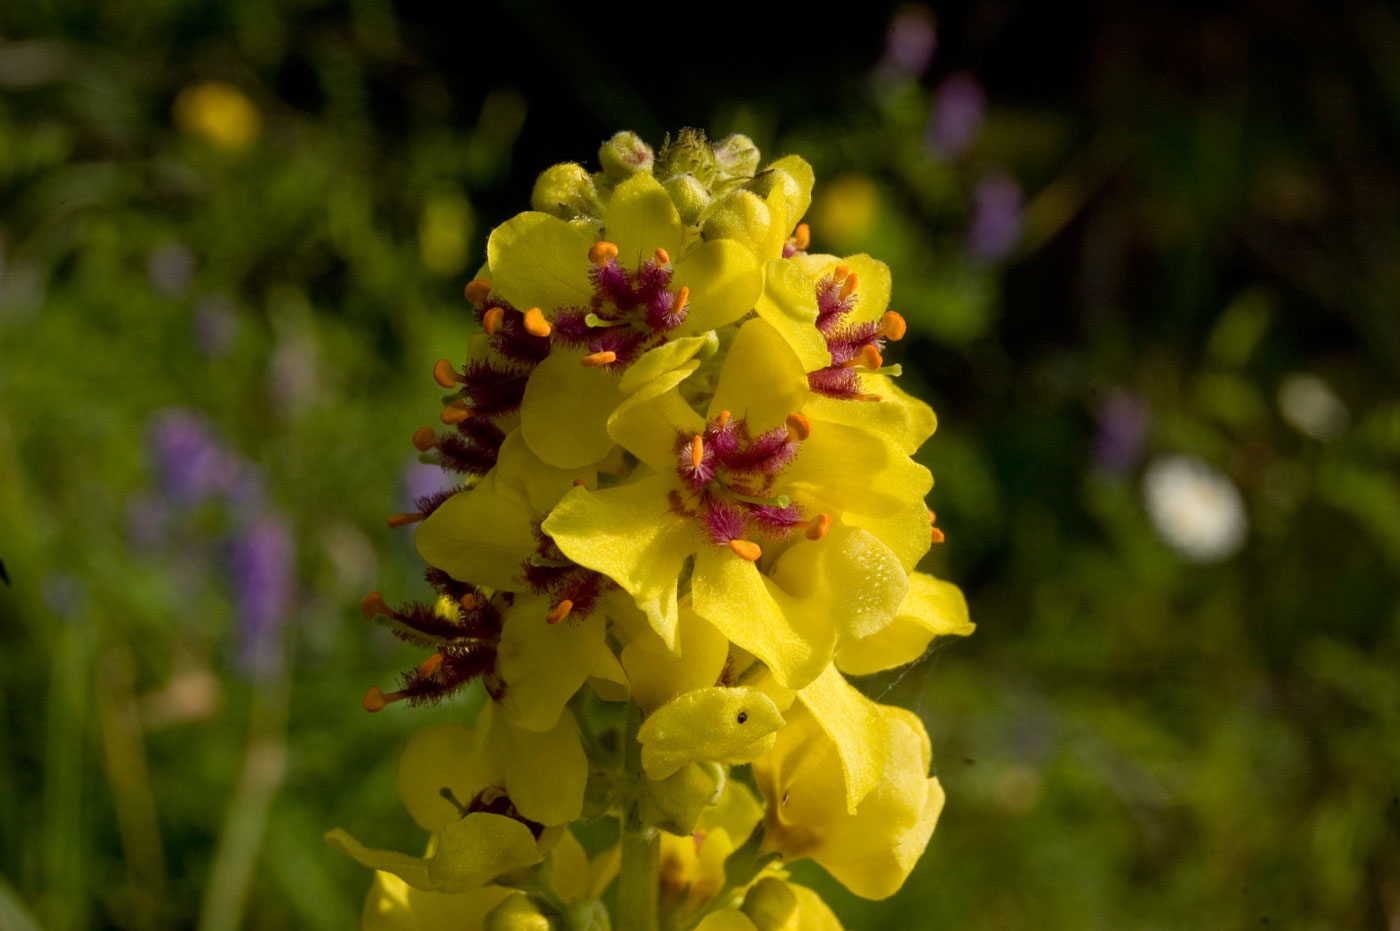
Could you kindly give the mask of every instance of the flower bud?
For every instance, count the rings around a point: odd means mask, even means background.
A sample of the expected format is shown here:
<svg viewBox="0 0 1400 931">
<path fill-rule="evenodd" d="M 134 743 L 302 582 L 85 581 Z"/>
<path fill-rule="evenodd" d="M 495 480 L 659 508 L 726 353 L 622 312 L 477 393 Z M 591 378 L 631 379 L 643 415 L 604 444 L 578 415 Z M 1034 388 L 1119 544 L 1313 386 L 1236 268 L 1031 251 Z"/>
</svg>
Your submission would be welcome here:
<svg viewBox="0 0 1400 931">
<path fill-rule="evenodd" d="M 799 908 L 797 897 L 787 883 L 772 876 L 762 879 L 750 888 L 740 909 L 760 931 L 785 931 L 794 925 Z"/>
<path fill-rule="evenodd" d="M 657 159 L 656 176 L 664 181 L 679 175 L 688 173 L 693 175 L 705 186 L 712 184 L 718 171 L 717 159 L 701 130 L 687 128 L 681 130 L 673 141 L 668 137 Z"/>
<path fill-rule="evenodd" d="M 760 153 L 750 137 L 740 134 L 734 134 L 727 137 L 714 147 L 714 155 L 719 171 L 731 177 L 753 177 L 760 160 Z"/>
<path fill-rule="evenodd" d="M 553 931 L 554 926 L 526 894 L 512 895 L 500 903 L 486 915 L 483 926 L 483 931 Z"/>
<path fill-rule="evenodd" d="M 590 898 L 583 898 L 570 903 L 568 910 L 568 920 L 570 931 L 611 931 L 611 922 L 606 908 L 603 903 L 596 899 Z"/>
<path fill-rule="evenodd" d="M 549 168 L 540 175 L 535 184 L 531 197 L 532 209 L 570 220 L 577 216 L 597 217 L 602 215 L 603 208 L 592 178 L 582 166 L 575 163 L 562 163 Z"/>
<path fill-rule="evenodd" d="M 734 239 L 747 244 L 759 243 L 766 237 L 771 223 L 771 214 L 762 198 L 748 190 L 740 190 L 729 194 L 712 206 L 705 219 L 702 230 L 705 239 Z"/>
<path fill-rule="evenodd" d="M 727 783 L 727 775 L 723 767 L 713 762 L 690 763 L 663 780 L 647 780 L 639 808 L 642 820 L 670 832 L 683 835 L 693 832 L 702 813 L 718 801 Z"/>
<path fill-rule="evenodd" d="M 651 171 L 654 161 L 653 150 L 637 134 L 624 131 L 616 134 L 599 149 L 599 160 L 606 178 L 612 184 L 617 184 L 636 173 Z"/>
<path fill-rule="evenodd" d="M 772 167 L 756 175 L 744 187 L 766 200 L 775 189 L 781 189 L 789 218 L 795 223 L 805 206 L 803 192 L 797 180 L 786 170 L 782 168 Z"/>
<path fill-rule="evenodd" d="M 678 210 L 682 222 L 689 226 L 697 225 L 701 217 L 711 201 L 710 192 L 693 174 L 681 174 L 667 180 L 663 186 Z"/>
</svg>

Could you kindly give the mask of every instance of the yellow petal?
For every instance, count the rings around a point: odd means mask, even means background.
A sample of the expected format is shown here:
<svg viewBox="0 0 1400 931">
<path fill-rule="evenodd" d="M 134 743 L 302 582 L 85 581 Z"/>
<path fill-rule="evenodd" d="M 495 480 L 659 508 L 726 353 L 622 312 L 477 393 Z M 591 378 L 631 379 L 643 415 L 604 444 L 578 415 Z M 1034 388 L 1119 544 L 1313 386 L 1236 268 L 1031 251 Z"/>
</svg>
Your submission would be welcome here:
<svg viewBox="0 0 1400 931">
<path fill-rule="evenodd" d="M 865 392 L 881 396 L 881 401 L 853 401 L 813 395 L 802 412 L 813 422 L 832 422 L 856 426 L 888 436 L 906 455 L 912 455 L 936 430 L 937 418 L 931 407 L 901 390 L 891 377 L 869 374 L 861 377 Z"/>
<path fill-rule="evenodd" d="M 663 473 L 673 472 L 677 462 L 677 442 L 681 437 L 700 433 L 704 428 L 704 421 L 689 405 L 675 388 L 699 367 L 699 360 L 690 360 L 678 368 L 662 373 L 620 404 L 608 421 L 607 431 L 610 438 L 651 468 Z"/>
<path fill-rule="evenodd" d="M 675 332 L 680 337 L 720 328 L 737 320 L 753 308 L 763 289 L 764 279 L 763 267 L 750 249 L 734 240 L 714 240 L 695 245 L 676 262 L 672 285 L 673 291 L 685 286 L 690 288 L 687 317 Z"/>
<path fill-rule="evenodd" d="M 487 243 L 487 254 L 493 293 L 507 300 L 520 309 L 540 307 L 551 317 L 553 309 L 588 305 L 594 290 L 588 276 L 589 266 L 587 254 L 594 241 L 582 230 L 558 218 L 539 212 L 525 212 L 515 216 L 492 231 Z"/>
<path fill-rule="evenodd" d="M 499 702 L 502 710 L 518 726 L 531 731 L 548 731 L 554 728 L 566 704 L 584 683 L 607 651 L 604 641 L 604 617 L 596 610 L 583 620 L 571 617 L 557 624 L 549 624 L 545 618 L 551 606 L 546 598 L 519 599 L 505 614 L 494 668 L 504 684 L 505 691 Z"/>
<path fill-rule="evenodd" d="M 442 795 L 441 790 L 448 787 L 460 802 L 466 804 L 494 779 L 491 768 L 482 762 L 476 752 L 477 741 L 472 731 L 459 725 L 443 723 L 423 728 L 411 735 L 400 757 L 397 769 L 396 786 L 400 799 L 416 822 L 425 829 L 436 832 L 462 817 L 459 809 Z"/>
<path fill-rule="evenodd" d="M 605 457 L 613 445 L 605 430 L 609 417 L 623 399 L 616 376 L 604 368 L 583 366 L 580 353 L 556 349 L 533 370 L 527 383 L 521 407 L 521 433 L 532 451 L 548 464 L 565 469 L 587 466 Z"/>
<path fill-rule="evenodd" d="M 400 878 L 390 873 L 376 871 L 374 882 L 364 904 L 361 925 L 362 931 L 437 931 L 446 927 L 459 931 L 483 931 L 485 916 L 505 898 L 518 893 L 505 887 L 490 885 L 467 893 L 451 894 L 423 891 L 409 886 Z"/>
<path fill-rule="evenodd" d="M 718 348 L 718 340 L 712 332 L 703 335 L 673 339 L 645 353 L 628 367 L 619 384 L 620 390 L 627 395 L 633 394 L 661 375 L 684 366 L 698 355 L 709 356 Z"/>
<path fill-rule="evenodd" d="M 803 600 L 806 614 L 837 631 L 838 642 L 866 637 L 881 629 L 893 619 L 908 590 L 908 577 L 895 555 L 867 531 L 851 527 L 834 527 L 821 541 L 799 541 L 776 561 L 770 574 L 773 581 L 789 594 Z"/>
<path fill-rule="evenodd" d="M 832 664 L 814 682 L 799 691 L 799 700 L 807 709 L 834 745 L 840 758 L 844 779 L 847 810 L 854 815 L 860 802 L 871 791 L 882 776 L 887 752 L 887 726 L 880 706 L 851 686 Z"/>
<path fill-rule="evenodd" d="M 523 823 L 502 815 L 475 812 L 444 827 L 438 836 L 439 841 L 436 851 L 425 859 L 393 851 L 369 848 L 338 827 L 325 835 L 329 843 L 365 866 L 397 875 L 413 888 L 444 893 L 463 893 L 480 888 L 505 873 L 540 862 L 541 857 L 533 835 Z"/>
<path fill-rule="evenodd" d="M 971 622 L 965 598 L 957 586 L 922 573 L 914 573 L 910 576 L 908 593 L 894 620 L 883 629 L 872 635 L 843 645 L 836 654 L 837 665 L 848 674 L 863 675 L 885 670 L 911 662 L 921 657 L 934 638 L 949 635 L 966 636 L 976 628 Z"/>
<path fill-rule="evenodd" d="M 830 908 L 815 891 L 797 884 L 789 884 L 789 888 L 794 892 L 798 904 L 797 921 L 794 931 L 843 931 L 842 925 Z"/>
<path fill-rule="evenodd" d="M 708 914 L 696 927 L 694 931 L 759 931 L 748 917 L 738 910 L 725 909 Z"/>
<path fill-rule="evenodd" d="M 750 789 L 739 781 L 732 779 L 727 783 L 718 803 L 707 810 L 701 817 L 698 827 L 703 830 L 712 832 L 721 829 L 735 846 L 740 845 L 746 841 L 763 816 L 763 807 Z"/>
<path fill-rule="evenodd" d="M 632 695 L 627 675 L 611 648 L 605 644 L 603 649 L 598 655 L 598 661 L 587 679 L 588 684 L 602 701 L 619 702 L 628 701 Z M 602 613 L 606 616 L 606 609 L 602 609 Z"/>
<path fill-rule="evenodd" d="M 648 628 L 644 635 L 628 643 L 622 650 L 621 663 L 627 674 L 633 697 L 645 713 L 649 713 L 681 693 L 713 685 L 723 671 L 728 655 L 729 641 L 711 624 L 699 617 L 687 603 L 679 607 L 677 651 L 671 650 L 657 634 Z"/>
<path fill-rule="evenodd" d="M 494 470 L 474 488 L 454 495 L 437 508 L 415 531 L 415 543 L 419 552 L 428 563 L 445 571 L 454 578 L 508 591 L 520 590 L 524 584 L 521 575 L 522 562 L 535 550 L 537 543 L 531 530 L 532 510 L 518 491 L 500 488 Z"/>
<path fill-rule="evenodd" d="M 572 561 L 606 575 L 627 590 L 669 648 L 674 648 L 678 609 L 677 586 L 683 565 L 699 543 L 696 528 L 670 511 L 669 493 L 677 484 L 671 477 L 655 475 L 596 492 L 578 488 L 566 495 L 544 523 L 543 530 Z"/>
<path fill-rule="evenodd" d="M 912 460 L 887 438 L 855 427 L 828 422 L 813 430 L 793 462 L 780 477 L 786 489 L 820 503 L 827 509 L 879 516 L 889 515 L 908 505 L 910 501 L 923 499 L 933 485 L 929 471 Z"/>
<path fill-rule="evenodd" d="M 790 224 L 784 233 L 784 239 L 790 236 L 797 223 L 806 213 L 810 206 L 815 177 L 812 167 L 802 157 L 795 155 L 789 155 L 774 161 L 767 170 L 778 169 L 785 172 L 795 183 L 785 189 L 788 199 L 786 211 Z"/>
<path fill-rule="evenodd" d="M 642 765 L 651 779 L 664 779 L 691 762 L 709 761 L 738 765 L 750 762 L 771 748 L 783 719 L 771 699 L 759 692 L 745 688 L 709 687 L 682 693 L 649 716 L 637 734 L 642 747 Z"/>
<path fill-rule="evenodd" d="M 583 847 L 570 831 L 566 830 L 549 854 L 550 879 L 555 893 L 566 903 L 589 895 L 589 859 Z"/>
<path fill-rule="evenodd" d="M 518 812 L 527 819 L 546 825 L 564 825 L 578 818 L 582 810 L 587 771 L 587 763 L 573 715 L 561 715 L 552 730 L 540 733 L 516 727 L 504 714 L 494 714 L 492 706 L 488 704 L 481 713 L 490 716 L 488 722 L 478 722 L 478 728 L 489 727 L 483 750 L 498 766 L 505 791 Z"/>
<path fill-rule="evenodd" d="M 494 473 L 501 489 L 509 488 L 518 491 L 531 508 L 532 516 L 546 512 L 580 480 L 589 485 L 596 485 L 597 471 L 590 465 L 572 468 L 558 468 L 547 463 L 538 457 L 524 440 L 521 430 L 516 429 L 507 435 L 500 448 Z"/>
<path fill-rule="evenodd" d="M 867 530 L 889 548 L 907 572 L 912 571 L 931 546 L 930 522 L 926 505 L 922 498 L 913 498 L 906 502 L 905 506 L 889 514 L 878 516 L 859 514 L 848 511 L 833 514 L 841 523 Z"/>
<path fill-rule="evenodd" d="M 818 312 L 815 293 L 815 282 L 803 273 L 801 269 L 788 260 L 774 259 L 767 263 L 764 291 L 754 305 L 759 317 L 781 333 L 798 358 L 804 372 L 812 372 L 831 365 L 830 352 L 823 337 L 816 327 Z"/>
<path fill-rule="evenodd" d="M 778 331 L 761 319 L 754 319 L 741 326 L 728 351 L 708 414 L 710 418 L 727 409 L 737 418 L 747 418 L 751 434 L 756 435 L 783 424 L 788 414 L 800 411 L 808 395 L 807 379 L 798 358 Z"/>
<path fill-rule="evenodd" d="M 668 253 L 677 256 L 681 254 L 683 230 L 679 215 L 671 199 L 659 182 L 650 173 L 637 173 L 614 188 L 606 209 L 604 236 L 619 248 L 618 261 L 634 271 L 660 247 Z"/>
</svg>

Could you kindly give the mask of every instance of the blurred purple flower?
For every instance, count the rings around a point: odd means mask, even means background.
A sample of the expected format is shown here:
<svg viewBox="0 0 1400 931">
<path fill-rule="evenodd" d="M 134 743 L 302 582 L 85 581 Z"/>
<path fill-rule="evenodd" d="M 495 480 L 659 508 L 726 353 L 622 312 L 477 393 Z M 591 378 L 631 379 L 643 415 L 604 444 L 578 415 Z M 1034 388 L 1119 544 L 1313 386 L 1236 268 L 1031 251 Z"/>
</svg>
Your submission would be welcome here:
<svg viewBox="0 0 1400 931">
<path fill-rule="evenodd" d="M 976 258 L 991 261 L 998 261 L 1006 257 L 1018 242 L 1022 231 L 1023 197 L 1020 185 L 1013 179 L 999 174 L 980 181 L 973 192 L 973 213 L 967 239 L 967 247 L 970 254 Z"/>
<path fill-rule="evenodd" d="M 233 302 L 225 295 L 215 295 L 202 299 L 196 307 L 192 323 L 193 339 L 198 350 L 207 358 L 220 358 L 226 356 L 231 349 L 237 332 L 238 320 Z"/>
<path fill-rule="evenodd" d="M 1150 409 L 1139 398 L 1124 390 L 1115 390 L 1104 403 L 1099 413 L 1099 432 L 1095 442 L 1093 458 L 1097 467 L 1113 472 L 1127 472 L 1137 464 L 1143 452 L 1151 417 Z"/>
<path fill-rule="evenodd" d="M 450 483 L 441 467 L 412 460 L 404 466 L 401 478 L 404 511 L 411 512 L 416 510 L 415 502 L 421 498 L 433 495 L 449 487 Z"/>
<path fill-rule="evenodd" d="M 949 76 L 938 89 L 925 135 L 925 142 L 934 151 L 950 159 L 955 159 L 964 154 L 981 128 L 985 103 L 985 94 L 975 78 L 971 74 L 960 72 Z"/>
<path fill-rule="evenodd" d="M 240 666 L 253 677 L 264 678 L 277 673 L 282 660 L 281 631 L 291 609 L 294 596 L 292 575 L 295 546 L 290 529 L 282 518 L 274 515 L 261 517 L 240 531 L 233 540 L 230 563 L 238 625 L 238 653 Z"/>
<path fill-rule="evenodd" d="M 910 4 L 899 9 L 892 18 L 887 33 L 885 59 L 894 68 L 914 77 L 922 75 L 932 62 L 937 49 L 936 21 L 932 11 L 922 4 Z"/>
<path fill-rule="evenodd" d="M 165 296 L 179 296 L 187 291 L 193 280 L 195 262 L 194 257 L 188 248 L 176 243 L 165 243 L 152 250 L 147 261 L 147 276 L 148 282 L 154 291 Z"/>
<path fill-rule="evenodd" d="M 165 544 L 169 517 L 169 507 L 165 499 L 148 493 L 140 493 L 129 498 L 126 504 L 127 533 L 130 540 L 137 548 L 156 549 Z"/>
<path fill-rule="evenodd" d="M 217 494 L 227 493 L 238 479 L 239 465 L 216 438 L 210 425 L 202 415 L 188 409 L 174 408 L 157 412 L 151 419 L 148 429 L 148 440 L 164 490 L 170 498 L 182 504 L 196 505 Z"/>
</svg>

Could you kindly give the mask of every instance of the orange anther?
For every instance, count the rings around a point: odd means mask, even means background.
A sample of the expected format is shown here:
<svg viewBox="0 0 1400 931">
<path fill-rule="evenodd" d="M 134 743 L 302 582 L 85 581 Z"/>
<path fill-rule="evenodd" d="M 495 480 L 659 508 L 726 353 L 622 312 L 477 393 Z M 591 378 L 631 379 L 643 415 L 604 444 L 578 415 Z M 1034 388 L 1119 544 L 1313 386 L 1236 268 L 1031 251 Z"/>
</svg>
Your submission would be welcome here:
<svg viewBox="0 0 1400 931">
<path fill-rule="evenodd" d="M 938 527 L 931 527 L 931 541 L 934 543 L 943 543 L 945 540 L 945 535 Z"/>
<path fill-rule="evenodd" d="M 930 523 L 936 522 L 936 513 L 931 509 L 927 509 Z"/>
<path fill-rule="evenodd" d="M 548 337 L 552 331 L 552 326 L 544 317 L 542 311 L 536 307 L 527 310 L 524 315 L 524 327 L 529 334 L 538 337 Z"/>
<path fill-rule="evenodd" d="M 858 366 L 863 366 L 873 371 L 878 371 L 883 365 L 883 358 L 874 345 L 867 345 L 862 348 L 860 355 L 842 364 L 841 368 L 850 368 Z"/>
<path fill-rule="evenodd" d="M 472 303 L 478 305 L 482 304 L 489 295 L 491 288 L 490 282 L 483 279 L 473 279 L 466 284 L 465 289 L 465 295 L 467 300 Z"/>
<path fill-rule="evenodd" d="M 700 435 L 696 435 L 691 445 L 691 459 L 693 469 L 699 470 L 703 462 L 704 452 L 703 438 Z"/>
<path fill-rule="evenodd" d="M 737 555 L 744 559 L 752 562 L 756 561 L 761 557 L 762 553 L 761 549 L 758 544 L 751 541 L 740 539 L 731 539 L 728 543 L 729 548 Z"/>
<path fill-rule="evenodd" d="M 804 251 L 810 243 L 810 229 L 807 223 L 799 223 L 795 229 L 793 238 L 795 247 L 799 251 Z"/>
<path fill-rule="evenodd" d="M 571 600 L 567 599 L 563 599 L 551 608 L 545 617 L 548 624 L 557 624 L 566 619 L 572 610 L 573 604 Z"/>
<path fill-rule="evenodd" d="M 573 485 L 576 487 L 587 487 L 587 483 L 585 479 L 581 478 L 577 478 L 573 480 Z"/>
<path fill-rule="evenodd" d="M 810 540 L 820 540 L 826 535 L 830 528 L 832 520 L 830 514 L 826 513 L 821 513 L 811 521 L 807 528 L 805 535 Z"/>
<path fill-rule="evenodd" d="M 847 299 L 854 292 L 858 285 L 858 275 L 853 272 L 845 277 L 839 297 L 843 300 Z"/>
<path fill-rule="evenodd" d="M 616 361 L 616 353 L 612 351 L 604 351 L 602 352 L 593 353 L 582 358 L 581 362 L 584 366 L 593 367 L 598 367 L 611 364 Z"/>
<path fill-rule="evenodd" d="M 662 265 L 669 264 L 670 259 L 666 249 L 658 247 L 655 251 L 654 256 L 657 263 Z"/>
<path fill-rule="evenodd" d="M 380 592 L 374 591 L 365 596 L 360 603 L 362 614 L 369 620 L 381 615 L 393 617 L 394 613 L 385 602 Z"/>
<path fill-rule="evenodd" d="M 465 611 L 473 611 L 478 605 L 478 600 L 474 593 L 468 592 L 462 595 L 459 601 L 460 607 Z"/>
<path fill-rule="evenodd" d="M 368 689 L 362 701 L 363 710 L 376 714 L 389 704 L 403 699 L 407 697 L 404 692 L 397 692 L 386 694 L 377 685 Z"/>
<path fill-rule="evenodd" d="M 726 410 L 722 410 L 716 418 L 717 425 L 721 428 L 727 426 L 732 416 L 730 411 Z"/>
<path fill-rule="evenodd" d="M 420 676 L 427 677 L 433 675 L 441 666 L 443 662 L 442 654 L 434 653 L 418 667 L 418 672 Z"/>
<path fill-rule="evenodd" d="M 838 283 L 842 282 L 851 272 L 849 266 L 843 265 L 837 265 L 832 273 L 834 281 Z"/>
<path fill-rule="evenodd" d="M 675 314 L 679 314 L 685 307 L 687 303 L 689 295 L 689 290 L 688 286 L 683 286 L 678 293 L 672 305 L 670 313 Z"/>
<path fill-rule="evenodd" d="M 899 341 L 904 337 L 907 331 L 907 323 L 901 315 L 892 311 L 888 311 L 882 316 L 879 326 L 879 331 L 882 336 L 894 341 Z"/>
<path fill-rule="evenodd" d="M 500 307 L 494 307 L 485 312 L 483 319 L 483 329 L 489 335 L 494 335 L 500 332 L 503 326 L 504 320 L 504 309 Z"/>
<path fill-rule="evenodd" d="M 420 513 L 399 513 L 388 517 L 387 522 L 389 527 L 395 528 L 419 522 L 425 519 L 428 515 Z"/>
<path fill-rule="evenodd" d="M 459 400 L 444 408 L 440 416 L 441 421 L 445 424 L 451 425 L 459 423 L 469 418 L 470 414 L 464 402 Z"/>
<path fill-rule="evenodd" d="M 412 442 L 415 448 L 422 452 L 426 452 L 436 447 L 437 443 L 436 433 L 433 428 L 425 426 L 415 431 L 412 437 Z"/>
<path fill-rule="evenodd" d="M 459 380 L 458 376 L 448 359 L 439 359 L 433 367 L 433 376 L 435 381 L 444 388 L 456 388 Z"/>
<path fill-rule="evenodd" d="M 804 416 L 798 413 L 792 413 L 787 416 L 785 423 L 789 439 L 797 441 L 805 440 L 810 437 L 812 431 L 810 423 Z"/>
<path fill-rule="evenodd" d="M 617 256 L 619 251 L 616 245 L 605 241 L 600 241 L 592 246 L 588 253 L 588 257 L 591 262 L 596 265 L 602 265 Z"/>
</svg>

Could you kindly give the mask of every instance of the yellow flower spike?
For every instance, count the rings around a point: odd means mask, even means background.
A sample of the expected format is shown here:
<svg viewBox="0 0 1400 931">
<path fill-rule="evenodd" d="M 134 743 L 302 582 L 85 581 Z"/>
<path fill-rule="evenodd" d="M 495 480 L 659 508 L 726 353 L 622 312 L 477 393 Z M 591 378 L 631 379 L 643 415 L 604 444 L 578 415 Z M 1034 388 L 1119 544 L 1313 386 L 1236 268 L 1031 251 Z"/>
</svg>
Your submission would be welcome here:
<svg viewBox="0 0 1400 931">
<path fill-rule="evenodd" d="M 643 723 L 637 737 L 642 747 L 642 766 L 651 779 L 664 779 L 691 762 L 712 761 L 735 765 L 750 762 L 767 751 L 773 744 L 777 730 L 782 724 L 782 716 L 768 696 L 750 689 L 713 687 L 682 693 L 657 710 Z"/>
<path fill-rule="evenodd" d="M 934 639 L 941 636 L 967 636 L 976 629 L 970 620 L 966 600 L 957 586 L 922 573 L 911 573 L 908 593 L 895 618 L 884 628 L 872 635 L 846 644 L 836 654 L 837 667 L 849 675 L 866 675 L 904 665 L 921 657 Z"/>
</svg>

